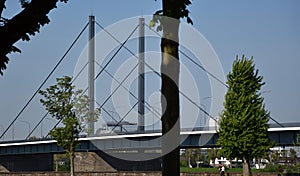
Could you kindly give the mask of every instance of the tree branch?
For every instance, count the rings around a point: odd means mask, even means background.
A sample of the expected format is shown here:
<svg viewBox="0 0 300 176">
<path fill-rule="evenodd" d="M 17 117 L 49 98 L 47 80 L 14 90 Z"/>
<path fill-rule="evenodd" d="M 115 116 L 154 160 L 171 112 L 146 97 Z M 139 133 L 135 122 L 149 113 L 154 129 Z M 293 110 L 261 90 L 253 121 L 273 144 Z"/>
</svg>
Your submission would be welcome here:
<svg viewBox="0 0 300 176">
<path fill-rule="evenodd" d="M 0 26 L 0 74 L 4 74 L 2 71 L 6 69 L 6 65 L 9 60 L 6 55 L 12 52 L 21 52 L 17 49 L 12 45 L 21 39 L 26 41 L 30 40 L 29 35 L 35 35 L 36 32 L 39 32 L 40 27 L 44 25 L 49 23 L 50 21 L 47 15 L 52 9 L 56 8 L 56 5 L 59 0 L 31 0 L 30 3 L 26 4 L 26 5 L 22 11 L 11 19 L 6 22 L 3 26 Z M 59 1 L 66 2 L 66 0 L 61 0 Z M 1 3 L 6 0 L 0 0 Z"/>
<path fill-rule="evenodd" d="M 2 13 L 5 7 L 5 1 L 7 0 L 0 0 L 0 19 L 2 17 Z"/>
</svg>

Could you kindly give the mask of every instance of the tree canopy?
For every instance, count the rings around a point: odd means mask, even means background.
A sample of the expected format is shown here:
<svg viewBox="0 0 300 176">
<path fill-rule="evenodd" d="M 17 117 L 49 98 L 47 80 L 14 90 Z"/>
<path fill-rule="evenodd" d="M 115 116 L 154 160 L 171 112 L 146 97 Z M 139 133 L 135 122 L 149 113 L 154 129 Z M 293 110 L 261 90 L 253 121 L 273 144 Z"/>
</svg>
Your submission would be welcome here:
<svg viewBox="0 0 300 176">
<path fill-rule="evenodd" d="M 264 100 L 260 92 L 261 87 L 265 84 L 263 81 L 263 77 L 258 75 L 258 70 L 256 70 L 253 62 L 253 58 L 248 59 L 243 55 L 241 59 L 236 58 L 233 64 L 232 71 L 227 76 L 227 83 L 229 87 L 225 97 L 225 101 L 224 106 L 225 110 L 221 113 L 221 117 L 219 123 L 220 128 L 218 132 L 219 136 L 217 144 L 221 146 L 221 154 L 226 157 L 232 159 L 237 158 L 243 160 L 244 171 L 243 175 L 248 175 L 250 172 L 249 163 L 250 159 L 266 156 L 271 144 L 269 140 L 267 130 L 268 130 L 269 112 L 266 110 L 263 102 Z"/>
<path fill-rule="evenodd" d="M 48 18 L 48 14 L 51 10 L 55 8 L 58 1 L 66 3 L 69 0 L 20 0 L 20 4 L 23 10 L 10 19 L 2 16 L 2 13 L 6 8 L 5 4 L 6 0 L 0 0 L 0 60 L 0 74 L 3 75 L 3 71 L 5 70 L 8 63 L 9 59 L 7 55 L 14 52 L 20 52 L 22 51 L 13 45 L 21 39 L 24 41 L 30 41 L 30 35 L 34 35 L 38 32 L 41 27 L 50 22 L 50 19 Z"/>
<path fill-rule="evenodd" d="M 86 127 L 87 123 L 97 121 L 99 114 L 98 110 L 94 112 L 90 112 L 88 107 L 89 101 L 88 96 L 84 95 L 82 90 L 75 90 L 75 86 L 73 86 L 71 80 L 73 78 L 66 76 L 62 78 L 57 78 L 57 83 L 51 86 L 44 91 L 38 92 L 45 98 L 40 100 L 41 102 L 52 117 L 58 120 L 61 120 L 63 125 L 55 128 L 48 134 L 57 141 L 57 145 L 63 147 L 66 151 L 69 156 L 70 160 L 71 170 L 71 175 L 75 174 L 74 173 L 74 165 L 75 149 L 78 144 L 78 139 L 80 133 L 84 132 L 85 128 L 87 133 L 90 131 Z"/>
</svg>

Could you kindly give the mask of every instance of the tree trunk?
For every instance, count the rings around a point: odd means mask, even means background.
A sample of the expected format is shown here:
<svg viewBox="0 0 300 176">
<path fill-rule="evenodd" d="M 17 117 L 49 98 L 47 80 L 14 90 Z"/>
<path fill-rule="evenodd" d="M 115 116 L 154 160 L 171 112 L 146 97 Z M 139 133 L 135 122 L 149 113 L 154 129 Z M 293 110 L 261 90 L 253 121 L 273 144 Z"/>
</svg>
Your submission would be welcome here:
<svg viewBox="0 0 300 176">
<path fill-rule="evenodd" d="M 75 152 L 73 151 L 69 153 L 70 165 L 70 174 L 71 176 L 75 176 L 74 168 L 74 164 Z"/>
<path fill-rule="evenodd" d="M 251 174 L 250 169 L 249 160 L 244 157 L 243 160 L 243 176 L 250 176 Z"/>
<path fill-rule="evenodd" d="M 58 172 L 58 161 L 56 159 L 55 164 L 55 171 Z"/>
<path fill-rule="evenodd" d="M 180 67 L 178 55 L 178 36 L 179 20 L 171 20 L 165 19 L 163 25 L 163 37 L 161 41 L 162 60 L 161 67 L 162 84 L 161 88 L 162 96 L 161 101 L 163 114 L 162 117 L 162 132 L 163 136 L 162 141 L 162 166 L 163 164 L 162 173 L 163 176 L 180 176 L 180 158 L 179 154 L 180 134 L 179 104 L 179 67 Z"/>
</svg>

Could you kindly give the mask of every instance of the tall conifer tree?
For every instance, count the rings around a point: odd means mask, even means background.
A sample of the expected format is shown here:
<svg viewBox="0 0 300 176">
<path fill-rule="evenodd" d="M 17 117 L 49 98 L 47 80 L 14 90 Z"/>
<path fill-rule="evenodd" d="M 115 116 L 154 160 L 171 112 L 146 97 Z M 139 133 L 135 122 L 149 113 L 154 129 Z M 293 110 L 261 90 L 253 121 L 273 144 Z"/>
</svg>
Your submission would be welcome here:
<svg viewBox="0 0 300 176">
<path fill-rule="evenodd" d="M 219 123 L 219 138 L 217 144 L 221 146 L 221 154 L 226 157 L 232 159 L 237 158 L 243 160 L 243 175 L 246 176 L 251 175 L 249 164 L 249 161 L 254 158 L 259 158 L 265 156 L 271 146 L 268 136 L 267 129 L 268 131 L 269 112 L 266 110 L 263 102 L 264 100 L 261 96 L 261 87 L 265 84 L 263 81 L 263 77 L 258 75 L 258 71 L 253 62 L 253 58 L 248 59 L 243 55 L 241 60 L 237 57 L 233 64 L 232 72 L 227 75 L 228 92 L 226 93 L 224 106 L 225 110 L 221 113 L 221 117 Z"/>
</svg>

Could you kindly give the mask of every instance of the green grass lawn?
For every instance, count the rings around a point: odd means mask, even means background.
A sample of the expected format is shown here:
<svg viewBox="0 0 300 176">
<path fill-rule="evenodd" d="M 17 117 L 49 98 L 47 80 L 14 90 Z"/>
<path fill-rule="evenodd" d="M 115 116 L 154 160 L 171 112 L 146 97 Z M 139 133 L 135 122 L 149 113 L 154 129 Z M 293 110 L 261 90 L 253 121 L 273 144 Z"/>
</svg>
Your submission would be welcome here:
<svg viewBox="0 0 300 176">
<path fill-rule="evenodd" d="M 300 164 L 297 164 L 293 166 L 277 166 L 279 165 L 271 166 L 273 165 L 266 167 L 268 168 L 262 169 L 251 169 L 251 172 L 266 172 L 279 173 L 278 171 L 278 167 L 279 167 L 283 168 L 281 170 L 282 173 L 284 171 L 288 173 L 300 173 Z M 210 173 L 217 173 L 219 172 L 218 168 L 197 168 L 181 167 L 180 171 L 183 172 L 193 172 Z M 243 171 L 243 169 L 241 168 L 226 168 L 225 172 L 230 173 L 242 173 Z"/>
<path fill-rule="evenodd" d="M 219 172 L 218 168 L 195 168 L 181 167 L 180 171 L 183 172 L 200 172 L 213 173 L 217 173 Z M 242 173 L 243 169 L 241 168 L 227 168 L 226 171 L 228 173 Z M 252 172 L 257 172 L 260 170 L 255 169 L 251 169 Z"/>
</svg>

